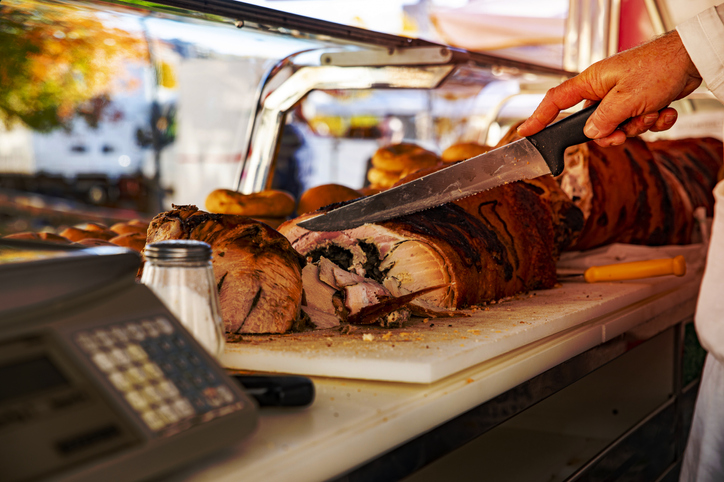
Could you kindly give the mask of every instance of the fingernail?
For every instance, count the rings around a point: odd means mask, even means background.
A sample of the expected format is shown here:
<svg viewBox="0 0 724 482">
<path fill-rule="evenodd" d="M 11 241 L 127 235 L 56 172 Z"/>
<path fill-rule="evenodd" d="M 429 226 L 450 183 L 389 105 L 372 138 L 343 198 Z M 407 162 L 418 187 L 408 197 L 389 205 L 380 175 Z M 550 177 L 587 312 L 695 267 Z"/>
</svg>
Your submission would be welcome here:
<svg viewBox="0 0 724 482">
<path fill-rule="evenodd" d="M 658 114 L 650 114 L 645 116 L 643 120 L 645 125 L 649 126 L 654 124 L 658 118 Z"/>
<path fill-rule="evenodd" d="M 664 116 L 664 122 L 667 124 L 671 124 L 675 122 L 677 118 L 677 115 L 673 114 L 668 114 Z"/>
<path fill-rule="evenodd" d="M 584 134 L 588 137 L 594 139 L 598 136 L 600 132 L 598 129 L 593 123 L 589 122 L 584 128 Z"/>
</svg>

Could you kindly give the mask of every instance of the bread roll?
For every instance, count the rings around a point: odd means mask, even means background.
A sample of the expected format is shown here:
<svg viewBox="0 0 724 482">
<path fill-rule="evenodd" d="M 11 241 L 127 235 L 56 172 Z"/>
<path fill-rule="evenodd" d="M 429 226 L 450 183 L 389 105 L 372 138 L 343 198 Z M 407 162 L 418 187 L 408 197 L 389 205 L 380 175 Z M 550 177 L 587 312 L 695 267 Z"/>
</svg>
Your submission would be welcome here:
<svg viewBox="0 0 724 482">
<path fill-rule="evenodd" d="M 364 187 L 363 187 L 359 189 L 359 192 L 364 196 L 370 196 L 378 193 L 382 191 L 382 189 L 372 185 Z"/>
<path fill-rule="evenodd" d="M 343 185 L 331 183 L 318 186 L 306 190 L 300 197 L 297 209 L 298 214 L 302 214 L 313 211 L 325 206 L 335 203 L 356 199 L 364 195 L 360 192 Z"/>
<path fill-rule="evenodd" d="M 443 165 L 438 165 L 418 170 L 403 177 L 394 183 L 393 187 L 409 182 L 424 176 L 435 172 L 449 166 Z"/>
<path fill-rule="evenodd" d="M 442 152 L 441 157 L 443 163 L 451 163 L 468 159 L 489 151 L 492 147 L 470 142 L 468 143 L 458 143 L 450 146 Z"/>
<path fill-rule="evenodd" d="M 121 235 L 131 233 L 141 233 L 145 234 L 147 231 L 147 225 L 140 224 L 133 224 L 129 223 L 117 223 L 111 226 L 110 230 L 114 232 L 118 235 Z"/>
<path fill-rule="evenodd" d="M 380 190 L 388 189 L 400 179 L 420 169 L 430 168 L 441 163 L 440 158 L 434 153 L 415 144 L 407 143 L 402 143 L 383 147 L 377 150 L 371 160 L 372 167 L 367 171 L 367 178 L 373 188 Z"/>
<path fill-rule="evenodd" d="M 395 172 L 406 172 L 408 173 L 421 168 L 433 166 L 439 163 L 440 159 L 436 154 L 421 147 L 415 144 L 407 143 L 401 143 L 383 147 L 377 150 L 373 156 L 371 162 L 374 167 L 381 170 Z"/>
<path fill-rule="evenodd" d="M 398 180 L 403 177 L 401 171 L 387 171 L 373 167 L 367 171 L 367 178 L 372 186 L 378 189 L 387 189 L 393 185 Z"/>
<path fill-rule="evenodd" d="M 218 189 L 211 192 L 206 198 L 206 209 L 213 213 L 241 215 L 251 217 L 259 216 L 272 218 L 289 216 L 294 212 L 296 205 L 294 197 L 289 192 L 278 190 L 267 190 L 250 194 L 243 194 L 236 191 L 225 189 Z"/>
<path fill-rule="evenodd" d="M 108 231 L 108 226 L 101 223 L 98 223 L 90 222 L 86 224 L 84 229 L 90 231 Z"/>
<path fill-rule="evenodd" d="M 106 231 L 96 231 L 80 229 L 75 227 L 68 227 L 60 233 L 61 236 L 71 241 L 76 242 L 89 238 L 96 239 L 108 240 L 118 235 L 110 230 Z"/>
<path fill-rule="evenodd" d="M 37 233 L 33 232 L 23 232 L 21 233 L 14 233 L 3 237 L 7 239 L 30 240 L 46 241 L 60 243 L 65 244 L 69 244 L 72 242 L 66 238 L 52 233 L 44 232 Z"/>
<path fill-rule="evenodd" d="M 141 252 L 145 246 L 146 240 L 146 233 L 127 233 L 115 237 L 110 239 L 109 242 L 115 245 L 132 249 L 136 251 Z"/>
<path fill-rule="evenodd" d="M 127 222 L 127 224 L 131 225 L 144 227 L 144 229 L 148 229 L 149 225 L 149 221 L 146 221 L 138 219 L 133 219 Z"/>
<path fill-rule="evenodd" d="M 87 238 L 79 240 L 75 243 L 89 247 L 97 247 L 101 246 L 116 247 L 118 246 L 109 241 L 101 239 L 95 238 Z"/>
</svg>

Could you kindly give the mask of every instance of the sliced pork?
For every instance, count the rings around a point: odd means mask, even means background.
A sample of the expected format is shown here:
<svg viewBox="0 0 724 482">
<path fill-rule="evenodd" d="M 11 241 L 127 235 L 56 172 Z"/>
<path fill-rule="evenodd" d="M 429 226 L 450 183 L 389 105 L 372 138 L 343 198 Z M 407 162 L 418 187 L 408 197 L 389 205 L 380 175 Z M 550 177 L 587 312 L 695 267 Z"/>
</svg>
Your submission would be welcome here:
<svg viewBox="0 0 724 482">
<path fill-rule="evenodd" d="M 722 169 L 724 151 L 721 140 L 706 137 L 666 140 L 646 142 L 639 138 L 628 138 L 623 145 L 603 148 L 592 141 L 567 148 L 565 155 L 565 170 L 556 179 L 565 195 L 583 214 L 585 225 L 576 242 L 569 245 L 571 250 L 585 250 L 612 243 L 624 243 L 649 245 L 690 244 L 694 225 L 693 210 L 702 205 L 711 216 L 713 208 L 713 187 L 723 174 Z M 514 125 L 496 147 L 509 143 L 520 138 Z"/>
<path fill-rule="evenodd" d="M 558 182 L 571 199 L 581 210 L 586 218 L 585 227 L 573 249 L 584 250 L 611 243 L 623 243 L 653 245 L 690 244 L 694 224 L 693 211 L 697 206 L 704 206 L 710 214 L 713 208 L 712 190 L 717 180 L 717 172 L 722 166 L 722 143 L 712 138 L 671 140 L 647 143 L 637 138 L 630 138 L 621 146 L 602 148 L 592 141 L 566 150 L 566 167 Z"/>
<path fill-rule="evenodd" d="M 549 197 L 542 195 L 550 181 L 542 181 L 542 186 L 514 183 L 429 210 L 388 221 L 337 232 L 312 232 L 299 227 L 297 222 L 334 207 L 334 205 L 285 223 L 278 230 L 290 240 L 295 249 L 322 272 L 329 263 L 334 263 L 337 273 L 344 272 L 373 281 L 385 288 L 394 298 L 429 289 L 410 304 L 414 312 L 427 315 L 439 311 L 447 313 L 451 310 L 468 307 L 534 289 L 551 287 L 556 283 L 555 262 L 563 244 L 576 237 L 571 232 L 559 239 L 559 225 L 554 223 L 554 210 Z M 375 301 L 367 289 L 344 293 L 346 304 L 350 307 L 349 296 L 360 297 L 362 304 Z M 582 216 L 578 214 L 578 230 L 582 225 Z M 577 209 L 567 202 L 572 213 Z M 335 274 L 338 284 L 340 276 Z"/>
<path fill-rule="evenodd" d="M 206 242 L 212 246 L 212 262 L 220 299 L 222 314 L 226 331 L 230 335 L 246 333 L 285 333 L 299 320 L 302 298 L 302 271 L 305 261 L 283 236 L 265 224 L 240 215 L 214 214 L 200 211 L 194 206 L 174 206 L 173 210 L 159 214 L 152 221 L 148 231 L 148 243 L 169 239 L 193 239 Z"/>
</svg>

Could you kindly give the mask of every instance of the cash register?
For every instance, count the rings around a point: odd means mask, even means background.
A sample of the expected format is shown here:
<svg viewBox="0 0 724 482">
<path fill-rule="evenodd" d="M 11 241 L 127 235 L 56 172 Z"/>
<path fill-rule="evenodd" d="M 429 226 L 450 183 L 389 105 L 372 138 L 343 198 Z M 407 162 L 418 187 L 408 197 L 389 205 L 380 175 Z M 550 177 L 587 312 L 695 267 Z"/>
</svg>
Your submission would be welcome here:
<svg viewBox="0 0 724 482">
<path fill-rule="evenodd" d="M 257 406 L 147 288 L 135 281 L 140 262 L 138 254 L 125 248 L 80 246 L 0 239 L 0 448 L 0 478 L 6 482 L 45 480 L 56 481 L 136 481 L 157 477 L 247 438 L 257 425 Z"/>
</svg>

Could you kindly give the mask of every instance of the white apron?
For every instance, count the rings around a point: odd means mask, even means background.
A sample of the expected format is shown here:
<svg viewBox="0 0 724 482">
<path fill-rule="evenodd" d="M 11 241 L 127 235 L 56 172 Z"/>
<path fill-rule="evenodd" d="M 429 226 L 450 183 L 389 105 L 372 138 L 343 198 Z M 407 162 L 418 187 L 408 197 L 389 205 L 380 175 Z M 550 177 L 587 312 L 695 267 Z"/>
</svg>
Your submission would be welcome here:
<svg viewBox="0 0 724 482">
<path fill-rule="evenodd" d="M 696 403 L 694 416 L 681 471 L 680 482 L 724 482 L 724 366 L 722 362 L 724 358 L 724 180 L 713 189 L 716 201 L 714 219 L 708 252 L 707 263 L 700 291 L 695 318 L 696 331 L 702 345 L 709 353 L 706 360 Z"/>
</svg>

